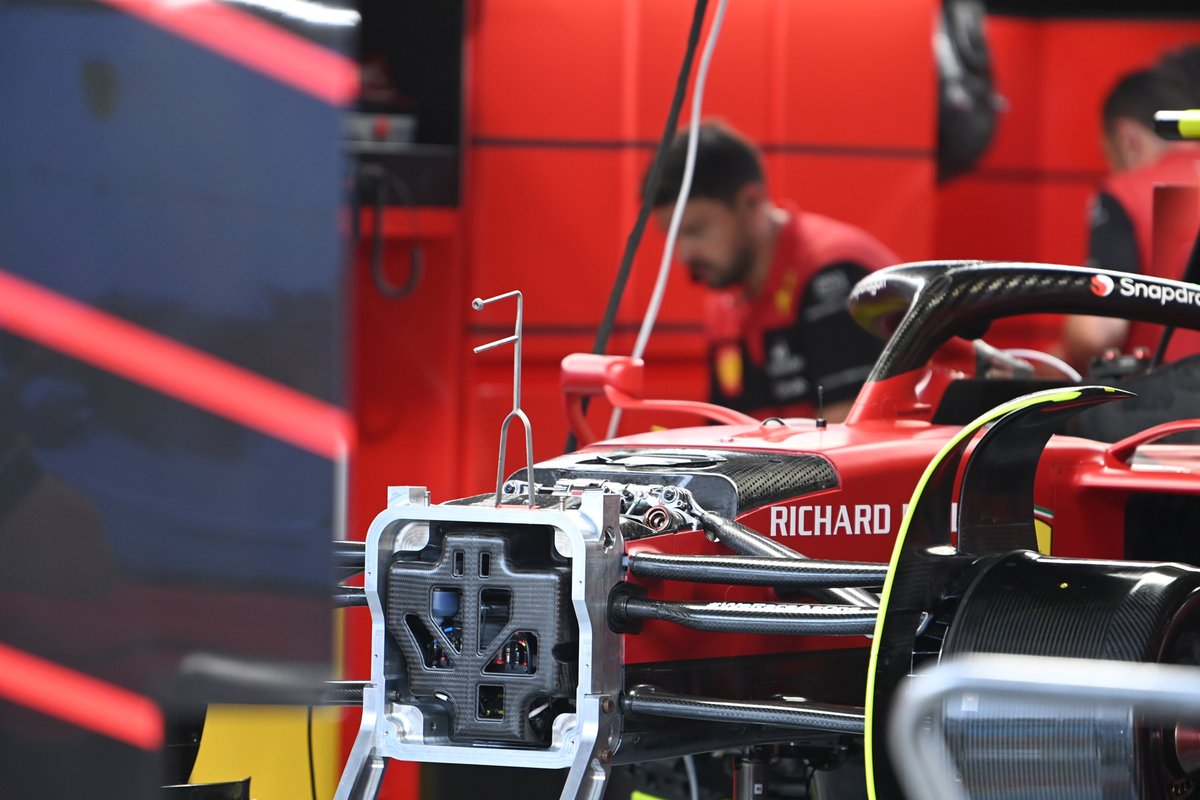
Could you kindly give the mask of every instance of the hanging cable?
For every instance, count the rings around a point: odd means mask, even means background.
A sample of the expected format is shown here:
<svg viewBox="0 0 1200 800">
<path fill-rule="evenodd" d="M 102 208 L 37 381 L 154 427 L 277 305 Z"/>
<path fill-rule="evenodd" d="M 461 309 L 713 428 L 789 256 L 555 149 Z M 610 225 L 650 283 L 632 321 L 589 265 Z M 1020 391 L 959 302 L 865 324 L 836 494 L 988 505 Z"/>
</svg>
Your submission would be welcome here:
<svg viewBox="0 0 1200 800">
<path fill-rule="evenodd" d="M 1186 282 L 1193 283 L 1200 283 L 1200 233 L 1198 233 L 1191 250 L 1188 261 L 1181 279 Z M 1176 326 L 1170 325 L 1164 327 L 1151 364 L 1151 368 L 1156 368 L 1162 364 Z"/>
<path fill-rule="evenodd" d="M 372 238 L 369 266 L 376 289 L 387 299 L 398 300 L 408 297 L 417 288 L 423 269 L 423 252 L 420 242 L 420 230 L 418 208 L 414 194 L 406 182 L 394 172 L 382 166 L 374 164 L 362 164 L 359 168 L 360 181 L 374 185 L 374 215 L 375 227 Z M 385 208 L 390 194 L 408 208 L 411 218 L 410 270 L 408 280 L 402 285 L 392 285 L 384 275 L 383 252 Z M 357 240 L 359 228 L 356 219 L 354 231 Z"/>
<path fill-rule="evenodd" d="M 1003 352 L 1016 358 L 1050 367 L 1069 379 L 1076 382 L 1082 382 L 1082 375 L 1065 361 L 1053 355 L 1036 350 L 1020 348 L 1007 348 Z"/>
<path fill-rule="evenodd" d="M 704 91 L 709 69 L 722 24 L 728 0 L 719 0 L 697 72 L 691 100 L 691 112 L 685 164 L 680 191 L 673 210 L 657 278 L 651 299 L 632 353 L 633 358 L 641 358 L 645 351 L 664 297 L 679 228 L 690 190 L 694 172 Z M 606 437 L 611 438 L 616 435 L 621 416 L 621 409 L 613 409 Z"/>
<path fill-rule="evenodd" d="M 681 110 L 708 3 L 708 0 L 697 0 L 682 63 L 664 130 L 643 188 L 642 202 L 636 222 L 629 235 L 615 281 L 593 345 L 593 354 L 604 354 L 615 323 L 616 317 L 641 239 L 653 208 L 653 199 L 659 187 L 665 154 L 676 135 L 678 117 Z M 578 443 L 574 434 L 569 432 L 564 449 L 565 453 L 573 451 Z M 584 396 L 582 400 L 582 412 L 586 414 L 590 397 Z"/>
<path fill-rule="evenodd" d="M 306 727 L 308 766 L 311 800 L 317 800 L 317 794 L 315 772 L 313 738 L 313 706 L 307 706 Z"/>
</svg>

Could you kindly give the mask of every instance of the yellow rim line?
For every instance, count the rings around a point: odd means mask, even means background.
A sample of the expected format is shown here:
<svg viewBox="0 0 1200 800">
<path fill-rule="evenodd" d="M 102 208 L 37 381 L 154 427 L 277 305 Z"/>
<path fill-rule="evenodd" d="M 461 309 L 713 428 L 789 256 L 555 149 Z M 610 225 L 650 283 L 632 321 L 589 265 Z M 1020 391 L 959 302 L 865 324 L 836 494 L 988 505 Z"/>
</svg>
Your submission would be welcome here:
<svg viewBox="0 0 1200 800">
<path fill-rule="evenodd" d="M 1181 136 L 1187 139 L 1200 139 L 1200 111 L 1188 111 L 1179 121 L 1178 126 L 1179 132 Z"/>
<path fill-rule="evenodd" d="M 1006 414 L 1039 404 L 1063 402 L 1079 398 L 1082 393 L 1078 391 L 1052 391 L 1031 396 L 996 407 L 965 426 L 938 452 L 926 468 L 912 495 L 898 532 L 881 596 L 872 642 L 868 668 L 865 707 L 864 738 L 866 777 L 869 800 L 878 800 L 875 789 L 873 761 L 873 712 L 876 670 L 884 622 L 896 572 L 896 566 L 900 557 L 913 514 L 931 476 L 948 455 L 965 439 L 973 435 L 985 425 Z"/>
</svg>

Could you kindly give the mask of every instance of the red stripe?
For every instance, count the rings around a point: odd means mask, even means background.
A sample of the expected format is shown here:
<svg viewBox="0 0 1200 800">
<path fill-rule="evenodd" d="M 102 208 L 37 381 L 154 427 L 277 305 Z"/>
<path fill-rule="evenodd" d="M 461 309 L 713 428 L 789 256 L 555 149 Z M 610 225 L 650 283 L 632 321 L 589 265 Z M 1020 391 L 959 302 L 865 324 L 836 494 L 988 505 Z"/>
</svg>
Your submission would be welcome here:
<svg viewBox="0 0 1200 800">
<path fill-rule="evenodd" d="M 57 718 L 146 750 L 161 748 L 164 736 L 164 723 L 161 709 L 149 698 L 0 643 L 0 696 L 49 716 Z"/>
<path fill-rule="evenodd" d="M 333 104 L 345 105 L 356 96 L 358 89 L 358 67 L 350 59 L 234 8 L 208 0 L 100 0 L 112 6 L 279 81 Z"/>
<path fill-rule="evenodd" d="M 344 458 L 352 440 L 352 424 L 346 411 L 197 350 L 50 291 L 0 269 L 0 326 L 168 395 L 330 459 Z"/>
</svg>

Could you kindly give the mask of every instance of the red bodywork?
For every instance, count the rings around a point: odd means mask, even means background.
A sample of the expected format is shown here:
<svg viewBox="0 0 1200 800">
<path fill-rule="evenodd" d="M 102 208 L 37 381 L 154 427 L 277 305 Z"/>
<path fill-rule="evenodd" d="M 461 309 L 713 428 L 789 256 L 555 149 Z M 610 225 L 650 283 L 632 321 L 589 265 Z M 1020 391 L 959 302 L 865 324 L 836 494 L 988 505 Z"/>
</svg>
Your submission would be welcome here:
<svg viewBox="0 0 1200 800">
<path fill-rule="evenodd" d="M 845 423 L 820 427 L 812 420 L 734 426 L 686 428 L 631 436 L 590 449 L 686 448 L 820 454 L 831 462 L 838 475 L 838 487 L 753 509 L 737 518 L 741 523 L 814 559 L 889 562 L 905 508 L 923 471 L 940 448 L 961 429 L 959 425 L 935 425 L 929 419 L 950 382 L 974 376 L 974 352 L 970 343 L 957 337 L 942 345 L 927 367 L 866 385 Z M 1126 506 L 1135 493 L 1199 494 L 1200 447 L 1154 443 L 1175 432 L 1200 429 L 1200 420 L 1184 420 L 1159 426 L 1112 445 L 1069 436 L 1055 436 L 1044 450 L 1036 478 L 1036 513 L 1043 551 L 1060 556 L 1111 559 L 1125 558 Z M 714 636 L 662 622 L 648 621 L 642 635 L 626 637 L 625 663 L 632 664 L 862 645 L 856 640 L 756 635 Z M 655 598 L 691 602 L 731 601 L 768 602 L 776 599 L 771 589 L 636 579 Z M 729 551 L 696 530 L 627 542 L 627 552 L 722 555 Z M 604 385 L 604 356 L 573 357 L 564 362 L 563 387 L 571 408 L 572 394 L 599 393 Z M 607 372 L 627 379 L 629 366 L 618 357 Z M 713 418 L 695 402 L 671 408 Z M 619 391 L 636 395 L 641 383 L 624 381 Z M 591 380 L 576 373 L 582 366 L 591 372 Z"/>
</svg>

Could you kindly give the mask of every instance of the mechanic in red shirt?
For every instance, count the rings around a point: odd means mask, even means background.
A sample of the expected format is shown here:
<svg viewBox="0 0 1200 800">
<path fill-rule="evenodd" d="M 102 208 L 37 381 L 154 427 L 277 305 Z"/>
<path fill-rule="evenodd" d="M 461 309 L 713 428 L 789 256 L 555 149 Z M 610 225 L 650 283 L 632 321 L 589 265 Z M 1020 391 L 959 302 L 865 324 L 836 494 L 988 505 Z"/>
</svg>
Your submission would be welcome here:
<svg viewBox="0 0 1200 800">
<path fill-rule="evenodd" d="M 1090 233 L 1087 265 L 1181 280 L 1189 253 L 1181 251 L 1165 263 L 1151 264 L 1153 198 L 1155 184 L 1198 184 L 1200 146 L 1192 142 L 1168 142 L 1154 134 L 1154 111 L 1193 108 L 1197 103 L 1185 85 L 1160 68 L 1131 72 L 1119 80 L 1108 95 L 1103 108 L 1103 146 L 1111 174 L 1092 198 L 1089 215 Z M 1126 352 L 1144 346 L 1154 353 L 1162 327 L 1113 318 L 1069 316 L 1064 331 L 1070 361 L 1082 366 L 1108 348 L 1118 348 Z M 1189 331 L 1177 331 L 1168 355 L 1173 357 L 1200 350 L 1200 341 Z"/>
<path fill-rule="evenodd" d="M 768 196 L 760 151 L 745 138 L 722 122 L 706 122 L 700 128 L 694 177 L 677 240 L 675 257 L 688 268 L 693 280 L 710 286 L 703 313 L 709 344 L 710 392 L 712 402 L 759 416 L 815 416 L 818 386 L 823 388 L 825 418 L 842 421 L 880 351 L 882 343 L 859 327 L 847 313 L 846 298 L 856 282 L 873 270 L 900 262 L 888 248 L 859 228 L 785 203 L 777 206 Z M 687 145 L 686 131 L 669 148 L 654 203 L 656 217 L 664 230 L 668 227 L 683 177 Z"/>
</svg>

